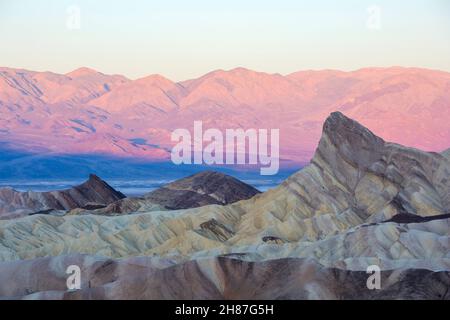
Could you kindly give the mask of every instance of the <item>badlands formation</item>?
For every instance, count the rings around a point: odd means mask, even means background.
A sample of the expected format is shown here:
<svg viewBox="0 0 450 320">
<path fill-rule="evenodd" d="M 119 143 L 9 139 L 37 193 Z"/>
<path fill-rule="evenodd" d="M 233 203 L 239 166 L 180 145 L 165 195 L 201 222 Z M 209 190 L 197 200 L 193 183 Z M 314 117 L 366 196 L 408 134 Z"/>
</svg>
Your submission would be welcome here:
<svg viewBox="0 0 450 320">
<path fill-rule="evenodd" d="M 12 218 L 29 214 L 44 213 L 56 210 L 65 210 L 77 208 L 89 208 L 99 206 L 104 206 L 120 199 L 126 198 L 123 194 L 115 190 L 98 177 L 94 175 L 90 175 L 89 180 L 82 184 L 67 190 L 46 192 L 35 192 L 31 191 L 25 192 L 20 192 L 10 188 L 0 188 L 0 219 Z"/>
<path fill-rule="evenodd" d="M 249 299 L 359 299 L 450 299 L 450 161 L 441 154 L 425 152 L 384 141 L 363 126 L 335 111 L 327 118 L 319 145 L 310 164 L 276 188 L 248 199 L 224 206 L 210 205 L 189 209 L 166 211 L 153 211 L 112 217 L 92 214 L 56 216 L 36 215 L 0 222 L 0 296 L 4 298 L 97 299 L 111 298 L 150 299 L 192 299 L 234 298 Z M 66 266 L 78 264 L 82 271 L 82 289 L 72 292 L 65 290 Z M 366 286 L 366 267 L 376 264 L 382 271 L 381 290 L 369 290 Z"/>
</svg>

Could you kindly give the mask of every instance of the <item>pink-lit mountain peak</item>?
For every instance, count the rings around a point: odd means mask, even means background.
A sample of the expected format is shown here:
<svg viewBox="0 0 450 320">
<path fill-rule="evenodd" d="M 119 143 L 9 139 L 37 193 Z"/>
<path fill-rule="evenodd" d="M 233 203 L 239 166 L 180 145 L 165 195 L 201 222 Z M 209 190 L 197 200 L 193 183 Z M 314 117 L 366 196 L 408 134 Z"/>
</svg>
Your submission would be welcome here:
<svg viewBox="0 0 450 320">
<path fill-rule="evenodd" d="M 103 74 L 93 69 L 86 67 L 81 67 L 65 74 L 67 76 L 73 78 L 75 78 L 87 76 L 91 76 L 97 74 Z"/>
<path fill-rule="evenodd" d="M 94 100 L 90 101 L 89 104 L 113 112 L 120 112 L 134 108 L 139 108 L 145 113 L 142 108 L 149 110 L 158 110 L 162 112 L 178 107 L 178 101 L 185 93 L 183 86 L 168 79 L 161 75 L 155 74 L 131 81 L 114 90 L 103 95 Z"/>
<path fill-rule="evenodd" d="M 272 74 L 264 72 L 254 71 L 243 67 L 239 67 L 229 70 L 223 70 L 221 69 L 210 72 L 199 78 L 195 81 L 207 81 L 213 79 L 222 79 L 239 82 L 251 81 L 254 82 L 259 82 L 265 79 L 281 79 L 284 77 L 279 74 Z"/>
<path fill-rule="evenodd" d="M 228 71 L 222 70 L 217 70 L 209 73 L 197 79 L 181 82 L 188 89 L 189 93 L 183 101 L 182 105 L 189 106 L 197 104 L 212 103 L 223 106 L 229 105 L 238 106 L 259 106 L 279 104 L 289 105 L 296 97 L 301 100 L 301 92 L 295 83 L 286 77 L 279 74 L 272 74 L 254 71 L 240 67 Z"/>
<path fill-rule="evenodd" d="M 135 80 L 134 82 L 135 84 L 139 84 L 167 89 L 172 88 L 177 85 L 176 83 L 169 79 L 159 74 L 151 74 L 153 75 L 146 76 Z"/>
</svg>

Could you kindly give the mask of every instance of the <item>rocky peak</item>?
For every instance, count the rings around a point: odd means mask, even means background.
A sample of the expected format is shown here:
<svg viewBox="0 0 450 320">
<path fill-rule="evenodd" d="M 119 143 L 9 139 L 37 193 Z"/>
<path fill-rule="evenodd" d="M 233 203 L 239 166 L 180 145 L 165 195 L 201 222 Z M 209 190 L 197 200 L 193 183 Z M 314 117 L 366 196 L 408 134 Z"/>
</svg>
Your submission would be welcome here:
<svg viewBox="0 0 450 320">
<path fill-rule="evenodd" d="M 74 78 L 98 74 L 99 72 L 93 69 L 86 67 L 81 67 L 79 68 L 74 70 L 66 74 L 66 76 L 68 76 L 72 78 Z"/>
<path fill-rule="evenodd" d="M 80 185 L 73 188 L 83 194 L 87 199 L 91 199 L 93 203 L 94 202 L 105 204 L 111 203 L 117 200 L 125 198 L 125 195 L 111 187 L 110 185 L 94 174 L 90 174 L 88 180 L 84 183 Z"/>
<path fill-rule="evenodd" d="M 88 206 L 97 206 L 101 205 L 105 206 L 115 201 L 125 198 L 123 194 L 110 186 L 96 175 L 91 174 L 88 180 L 82 184 L 73 187 L 69 189 L 49 192 L 36 192 L 32 191 L 22 192 L 14 190 L 10 188 L 4 188 L 0 189 L 0 218 L 8 218 L 35 213 L 50 212 L 53 210 L 66 210 Z"/>
<path fill-rule="evenodd" d="M 197 193 L 209 195 L 217 200 L 221 203 L 226 204 L 240 200 L 249 198 L 261 192 L 253 187 L 231 176 L 215 171 L 204 171 L 186 178 L 178 180 L 165 186 L 165 188 L 177 190 L 186 190 L 193 191 Z"/>
<path fill-rule="evenodd" d="M 290 179 L 290 189 L 302 185 L 309 200 L 303 210 L 308 214 L 317 214 L 319 209 L 325 213 L 339 214 L 345 211 L 352 212 L 355 218 L 372 222 L 387 220 L 400 213 L 407 213 L 422 216 L 430 216 L 444 214 L 450 210 L 450 182 L 448 178 L 450 171 L 450 163 L 437 153 L 430 153 L 384 141 L 362 125 L 338 112 L 333 112 L 325 122 L 320 142 L 310 166 Z M 312 176 L 314 183 L 308 182 Z M 332 204 L 327 207 L 325 203 Z"/>
<path fill-rule="evenodd" d="M 380 158 L 385 143 L 384 140 L 374 134 L 369 130 L 357 122 L 347 117 L 340 112 L 333 112 L 326 120 L 323 127 L 323 133 L 316 154 L 320 155 L 329 163 L 335 163 L 338 156 L 359 169 L 366 169 L 372 163 Z"/>
<path fill-rule="evenodd" d="M 168 184 L 160 188 L 145 195 L 145 198 L 150 200 L 155 203 L 162 205 L 169 209 L 183 209 L 197 207 L 210 204 L 219 204 L 223 205 L 232 203 L 237 201 L 251 198 L 260 192 L 253 187 L 237 179 L 225 174 L 213 171 L 204 171 Z"/>
</svg>

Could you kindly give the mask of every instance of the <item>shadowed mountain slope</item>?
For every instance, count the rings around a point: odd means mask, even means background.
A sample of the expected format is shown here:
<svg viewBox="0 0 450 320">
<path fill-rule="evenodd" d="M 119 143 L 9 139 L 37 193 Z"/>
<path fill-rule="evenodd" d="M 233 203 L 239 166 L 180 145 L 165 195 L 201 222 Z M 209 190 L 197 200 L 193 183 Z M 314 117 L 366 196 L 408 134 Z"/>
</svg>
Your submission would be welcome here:
<svg viewBox="0 0 450 320">
<path fill-rule="evenodd" d="M 104 208 L 94 209 L 89 211 L 82 209 L 75 209 L 69 212 L 68 215 L 81 214 L 113 215 L 164 210 L 173 210 L 195 208 L 207 205 L 227 205 L 242 200 L 248 199 L 260 193 L 257 189 L 237 179 L 225 174 L 213 171 L 204 171 L 175 181 L 146 194 L 142 197 L 132 197 L 118 200 L 110 204 Z"/>
<path fill-rule="evenodd" d="M 218 172 L 210 171 L 205 171 L 183 179 L 178 180 L 163 187 L 144 195 L 144 197 L 169 209 L 184 209 L 197 207 L 208 204 L 222 204 L 220 205 L 230 204 L 240 200 L 248 199 L 260 193 L 258 190 L 230 176 Z"/>
</svg>

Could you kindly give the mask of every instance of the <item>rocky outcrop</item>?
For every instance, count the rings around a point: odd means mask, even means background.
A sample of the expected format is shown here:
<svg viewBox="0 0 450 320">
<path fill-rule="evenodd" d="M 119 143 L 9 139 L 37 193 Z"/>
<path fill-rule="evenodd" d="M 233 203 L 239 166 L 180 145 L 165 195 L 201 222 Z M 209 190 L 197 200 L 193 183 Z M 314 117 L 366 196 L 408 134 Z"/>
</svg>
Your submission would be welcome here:
<svg viewBox="0 0 450 320">
<path fill-rule="evenodd" d="M 412 214 L 406 213 L 399 213 L 392 218 L 386 221 L 387 222 L 393 222 L 405 224 L 406 223 L 419 223 L 436 220 L 441 220 L 450 219 L 450 214 L 437 215 L 424 217 Z"/>
<path fill-rule="evenodd" d="M 344 213 L 367 222 L 374 222 L 390 218 L 399 213 L 406 212 L 423 216 L 427 216 L 447 213 L 450 208 L 450 163 L 438 154 L 424 152 L 384 141 L 356 122 L 339 113 L 333 113 L 325 122 L 323 135 L 311 164 L 307 169 L 291 177 L 283 186 L 292 193 L 298 191 L 306 200 L 310 215 L 327 212 Z"/>
<path fill-rule="evenodd" d="M 204 171 L 182 179 L 175 181 L 144 195 L 142 198 L 132 197 L 116 201 L 103 208 L 88 211 L 83 209 L 77 209 L 73 210 L 68 214 L 86 214 L 109 215 L 115 215 L 154 211 L 188 209 L 214 204 L 219 205 L 227 205 L 242 200 L 248 199 L 260 193 L 257 189 L 233 177 L 222 173 L 211 171 Z"/>
<path fill-rule="evenodd" d="M 230 176 L 218 172 L 210 171 L 205 171 L 176 181 L 143 196 L 155 203 L 162 205 L 168 209 L 185 209 L 198 207 L 210 204 L 217 204 L 224 205 L 233 203 L 242 200 L 248 199 L 260 193 L 257 189 Z"/>
<path fill-rule="evenodd" d="M 444 271 L 450 271 L 450 185 L 450 162 L 440 154 L 426 152 L 386 142 L 361 125 L 339 113 L 332 113 L 324 124 L 322 137 L 311 164 L 293 175 L 278 187 L 260 195 L 228 205 L 213 205 L 184 210 L 144 212 L 132 215 L 110 217 L 89 215 L 60 217 L 44 215 L 37 215 L 7 222 L 0 221 L 0 260 L 13 264 L 28 259 L 79 253 L 115 258 L 154 257 L 171 265 L 156 270 L 150 281 L 138 276 L 136 282 L 117 272 L 117 280 L 106 289 L 85 289 L 71 296 L 81 298 L 92 297 L 111 298 L 120 297 L 122 292 L 140 292 L 136 298 L 326 298 L 334 299 L 368 298 L 448 298 L 448 275 Z M 363 284 L 355 287 L 358 280 L 367 279 L 366 268 L 376 263 L 383 271 L 385 291 L 370 292 Z M 195 286 L 196 290 L 188 290 L 177 295 L 167 279 L 173 279 L 180 288 Z M 34 297 L 69 297 L 69 293 L 49 293 Z M 149 290 L 139 290 L 145 284 Z"/>
<path fill-rule="evenodd" d="M 113 202 L 106 206 L 102 206 L 101 208 L 94 208 L 90 209 L 84 208 L 76 208 L 68 211 L 63 214 L 68 215 L 86 215 L 90 214 L 95 215 L 99 215 L 112 216 L 146 212 L 159 211 L 163 211 L 168 210 L 162 206 L 152 202 L 150 200 L 139 197 L 131 197 L 129 198 L 124 198 Z"/>
<path fill-rule="evenodd" d="M 89 180 L 82 184 L 66 190 L 46 192 L 35 192 L 31 191 L 25 192 L 20 192 L 10 188 L 4 188 L 0 189 L 0 218 L 9 218 L 23 215 L 48 213 L 54 210 L 67 210 L 75 208 L 83 208 L 87 210 L 106 206 L 106 205 L 125 197 L 123 194 L 115 190 L 104 181 L 95 175 L 90 175 Z"/>
<path fill-rule="evenodd" d="M 442 153 L 443 156 L 449 159 L 450 159 L 450 149 L 448 149 Z"/>
</svg>

